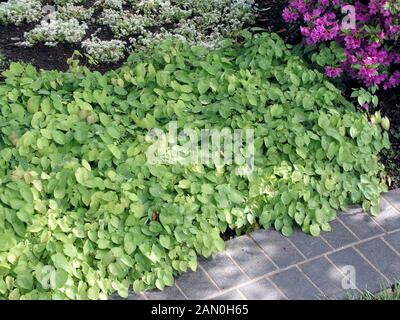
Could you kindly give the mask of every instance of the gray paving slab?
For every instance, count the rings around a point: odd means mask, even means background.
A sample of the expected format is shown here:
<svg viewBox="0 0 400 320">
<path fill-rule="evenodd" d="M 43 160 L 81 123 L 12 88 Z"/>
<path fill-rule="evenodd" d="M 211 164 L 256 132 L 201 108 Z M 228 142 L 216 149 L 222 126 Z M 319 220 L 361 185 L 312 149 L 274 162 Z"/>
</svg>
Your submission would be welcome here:
<svg viewBox="0 0 400 320">
<path fill-rule="evenodd" d="M 332 231 L 330 232 L 324 232 L 320 235 L 334 248 L 337 249 L 342 247 L 356 242 L 360 240 L 358 239 L 337 220 L 331 222 Z"/>
<path fill-rule="evenodd" d="M 340 215 L 339 218 L 353 233 L 357 235 L 358 238 L 363 239 L 369 238 L 379 234 L 383 234 L 386 231 L 381 227 L 370 217 L 364 213 L 358 213 L 360 214 L 346 215 Z"/>
<path fill-rule="evenodd" d="M 270 259 L 266 257 L 265 253 L 260 249 L 253 239 L 248 236 L 242 236 L 231 240 L 227 242 L 226 247 L 226 251 L 231 257 L 242 269 L 250 278 L 254 278 L 262 276 L 276 270 L 276 268 L 273 264 Z"/>
<path fill-rule="evenodd" d="M 398 231 L 393 233 L 392 233 L 385 236 L 384 235 L 384 239 L 400 254 L 400 231 Z"/>
<path fill-rule="evenodd" d="M 200 261 L 200 263 L 205 270 L 218 286 L 221 289 L 227 289 L 245 282 L 249 280 L 249 279 L 229 257 L 226 253 L 221 253 L 216 255 L 212 259 Z"/>
<path fill-rule="evenodd" d="M 381 200 L 380 205 L 381 211 L 379 215 L 379 216 L 373 218 L 375 221 L 387 231 L 393 231 L 399 229 L 400 229 L 400 214 L 386 199 L 382 197 Z"/>
<path fill-rule="evenodd" d="M 351 215 L 353 214 L 362 213 L 363 211 L 362 207 L 359 205 L 352 205 L 348 206 L 346 211 L 339 213 L 342 214 L 347 214 Z"/>
<path fill-rule="evenodd" d="M 218 289 L 210 280 L 206 275 L 203 270 L 199 269 L 195 272 L 189 271 L 183 274 L 177 278 L 176 282 L 178 285 L 189 299 L 205 299 L 210 296 L 216 294 L 220 291 Z"/>
<path fill-rule="evenodd" d="M 312 258 L 332 250 L 326 242 L 320 237 L 314 237 L 303 232 L 298 228 L 294 228 L 294 232 L 289 239 L 294 245 L 302 254 L 308 258 Z"/>
<path fill-rule="evenodd" d="M 286 270 L 272 276 L 270 278 L 283 292 L 289 299 L 294 300 L 313 300 L 317 299 L 321 296 L 321 292 L 308 280 L 306 276 L 295 267 Z"/>
<path fill-rule="evenodd" d="M 175 284 L 174 286 L 166 287 L 163 291 L 157 290 L 148 291 L 144 293 L 144 294 L 148 300 L 186 300 L 185 296 L 184 296 L 178 288 L 177 288 Z"/>
<path fill-rule="evenodd" d="M 132 292 L 131 291 L 126 299 L 122 298 L 117 294 L 116 293 L 111 296 L 110 296 L 109 300 L 130 300 L 134 301 L 135 300 L 146 300 L 143 294 L 136 294 Z"/>
<path fill-rule="evenodd" d="M 262 278 L 254 282 L 249 283 L 240 287 L 239 289 L 246 298 L 250 300 L 283 300 L 287 299 L 284 296 L 269 279 Z"/>
<path fill-rule="evenodd" d="M 266 253 L 273 261 L 279 268 L 284 268 L 292 265 L 304 260 L 304 259 L 295 247 L 291 244 L 287 238 L 283 236 L 279 233 L 273 230 L 259 230 L 252 233 L 251 236 Z"/>
<path fill-rule="evenodd" d="M 383 240 L 379 239 L 374 239 L 356 246 L 365 257 L 383 274 L 388 278 L 391 283 L 393 283 L 400 280 L 400 256 L 387 245 Z"/>
<path fill-rule="evenodd" d="M 382 194 L 382 198 L 383 197 L 389 201 L 392 206 L 394 206 L 400 213 L 400 189 L 396 189 Z"/>
<path fill-rule="evenodd" d="M 239 290 L 247 299 L 252 300 L 287 300 L 284 296 L 274 285 L 271 280 L 262 278 L 254 282 L 249 283 L 240 287 Z"/>
<path fill-rule="evenodd" d="M 237 290 L 232 290 L 227 292 L 226 292 L 211 299 L 212 300 L 245 300 L 244 296 Z"/>
<path fill-rule="evenodd" d="M 344 282 L 345 278 L 344 274 L 339 271 L 333 264 L 324 257 L 320 257 L 320 258 L 312 260 L 308 262 L 301 264 L 299 267 L 323 293 L 320 298 L 323 299 L 341 299 L 346 298 L 353 297 L 357 295 L 358 291 L 354 289 L 349 289 Z"/>
<path fill-rule="evenodd" d="M 361 291 L 369 291 L 374 293 L 379 291 L 385 288 L 386 282 L 383 276 L 379 273 L 360 255 L 354 249 L 350 247 L 328 255 L 328 258 L 353 281 L 357 287 Z"/>
</svg>

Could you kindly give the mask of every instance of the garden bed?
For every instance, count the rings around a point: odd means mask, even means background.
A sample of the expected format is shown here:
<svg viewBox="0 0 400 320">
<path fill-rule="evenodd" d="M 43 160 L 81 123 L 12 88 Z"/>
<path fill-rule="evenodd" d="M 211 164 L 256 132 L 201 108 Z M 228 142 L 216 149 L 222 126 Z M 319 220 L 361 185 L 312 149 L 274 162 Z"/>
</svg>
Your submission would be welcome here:
<svg viewBox="0 0 400 320">
<path fill-rule="evenodd" d="M 16 43 L 21 41 L 25 33 L 33 28 L 32 24 L 17 26 L 12 25 L 8 26 L 0 26 L 0 54 L 4 55 L 8 61 L 19 61 L 27 63 L 30 63 L 36 67 L 47 70 L 57 70 L 64 71 L 68 70 L 68 65 L 67 60 L 72 56 L 75 51 L 80 49 L 80 44 L 75 44 L 61 43 L 54 47 L 50 47 L 43 44 L 38 44 L 32 47 L 25 47 L 17 46 Z M 87 65 L 90 69 L 99 71 L 103 73 L 107 71 L 115 69 L 121 66 L 123 61 L 115 63 L 101 63 L 94 65 L 89 65 L 86 58 L 84 57 L 79 59 L 83 65 Z M 114 37 L 108 32 L 104 32 L 102 36 L 104 40 L 110 40 Z M 95 30 L 97 26 L 90 26 Z"/>
<path fill-rule="evenodd" d="M 237 2 L 229 0 L 213 0 L 209 1 L 185 0 L 166 1 L 158 0 L 149 2 L 143 1 L 118 0 L 114 1 L 106 0 L 63 0 L 61 1 L 42 1 L 41 5 L 48 4 L 52 5 L 56 15 L 48 17 L 34 9 L 37 18 L 24 17 L 15 26 L 16 14 L 11 13 L 8 22 L 2 24 L 0 19 L 0 53 L 13 61 L 19 61 L 31 63 L 35 66 L 44 69 L 66 71 L 68 67 L 67 60 L 77 50 L 84 54 L 78 59 L 92 70 L 103 72 L 115 69 L 122 65 L 128 55 L 160 41 L 164 38 L 173 36 L 187 41 L 193 45 L 199 43 L 212 47 L 217 46 L 219 41 L 237 31 L 245 24 L 252 24 L 254 15 L 252 8 L 253 0 L 245 0 Z M 41 24 L 47 26 L 46 22 L 68 22 L 76 18 L 72 24 L 77 28 L 81 26 L 86 26 L 83 36 L 73 33 L 73 28 L 67 26 L 60 29 L 61 34 L 46 42 L 46 37 L 58 30 L 54 24 L 50 32 L 43 29 L 30 36 Z M 109 46 L 112 41 L 119 42 L 117 46 L 107 52 L 99 54 L 99 48 Z M 94 49 L 89 49 L 82 43 L 89 42 L 89 47 L 94 45 L 93 38 L 102 43 Z M 64 12 L 71 11 L 59 18 L 62 8 L 67 8 Z M 110 53 L 122 51 L 120 56 L 110 55 Z M 74 39 L 67 42 L 62 39 L 68 36 Z M 40 0 L 28 0 L 33 3 L 40 2 Z M 119 48 L 122 43 L 125 48 Z M 35 21 L 26 21 L 28 18 Z"/>
<path fill-rule="evenodd" d="M 0 10 L 0 17 L 8 25 L 0 27 L 1 53 L 8 58 L 30 63 L 45 70 L 39 70 L 28 64 L 12 63 L 0 85 L 0 231 L 0 297 L 16 299 L 105 299 L 113 291 L 126 298 L 132 285 L 135 292 L 171 286 L 178 274 L 197 267 L 197 256 L 207 257 L 224 249 L 224 240 L 236 234 L 247 233 L 255 229 L 272 227 L 289 237 L 297 227 L 314 236 L 331 230 L 331 222 L 352 203 L 361 204 L 365 212 L 377 215 L 380 210 L 380 193 L 387 190 L 387 177 L 379 161 L 386 164 L 394 185 L 398 185 L 398 94 L 395 90 L 379 91 L 381 112 L 391 118 L 391 129 L 386 118 L 355 109 L 350 96 L 350 81 L 334 85 L 301 49 L 299 25 L 285 23 L 281 17 L 286 1 L 259 1 L 255 25 L 247 14 L 249 1 L 212 0 L 202 1 L 189 0 L 140 2 L 150 6 L 137 8 L 139 2 L 101 0 L 85 3 L 86 9 L 97 3 L 92 16 L 81 21 L 57 20 L 38 26 L 38 19 L 13 26 L 14 10 Z M 224 152 L 232 152 L 233 157 L 221 164 L 221 133 L 226 128 L 240 132 L 241 140 L 231 146 L 224 140 Z M 216 143 L 199 147 L 199 135 L 210 129 L 216 132 Z M 56 281 L 49 287 L 43 286 L 45 266 L 50 266 Z M 100 51 L 68 59 L 77 50 L 85 49 L 81 41 Z M 175 144 L 159 136 L 160 130 L 171 137 L 171 124 L 179 133 Z M 132 53 L 126 61 L 110 45 L 120 45 L 125 42 L 124 54 Z M 157 17 L 166 2 L 171 10 L 165 21 Z M 195 149 L 187 149 L 185 138 L 194 135 Z M 85 35 L 65 27 L 78 24 L 86 31 Z M 114 63 L 93 63 L 96 55 Z M 30 47 L 14 46 L 18 41 L 30 41 Z M 139 25 L 137 30 L 125 21 L 127 17 Z M 95 42 L 92 37 L 98 27 L 102 28 Z M 136 12 L 146 16 L 146 26 Z M 261 28 L 241 31 L 244 26 Z M 62 41 L 64 36 L 71 40 L 69 44 Z M 220 3 L 230 3 L 225 9 Z M 106 19 L 118 19 L 115 24 Z"/>
</svg>

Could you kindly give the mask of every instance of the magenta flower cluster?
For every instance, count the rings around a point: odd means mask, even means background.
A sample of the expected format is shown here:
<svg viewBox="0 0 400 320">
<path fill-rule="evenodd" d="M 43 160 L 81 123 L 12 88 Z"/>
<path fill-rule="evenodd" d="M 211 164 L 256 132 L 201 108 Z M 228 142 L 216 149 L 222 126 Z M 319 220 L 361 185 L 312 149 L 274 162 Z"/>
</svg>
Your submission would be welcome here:
<svg viewBox="0 0 400 320">
<path fill-rule="evenodd" d="M 356 0 L 290 0 L 290 5 L 283 11 L 283 17 L 286 22 L 301 21 L 301 32 L 307 44 L 316 45 L 328 41 L 336 41 L 344 50 L 346 59 L 339 65 L 332 65 L 325 68 L 326 75 L 333 78 L 340 76 L 345 73 L 358 80 L 368 87 L 378 86 L 386 89 L 394 87 L 400 84 L 400 0 L 366 0 L 362 1 Z M 351 19 L 351 13 L 355 13 L 354 25 L 342 24 L 347 19 Z"/>
</svg>

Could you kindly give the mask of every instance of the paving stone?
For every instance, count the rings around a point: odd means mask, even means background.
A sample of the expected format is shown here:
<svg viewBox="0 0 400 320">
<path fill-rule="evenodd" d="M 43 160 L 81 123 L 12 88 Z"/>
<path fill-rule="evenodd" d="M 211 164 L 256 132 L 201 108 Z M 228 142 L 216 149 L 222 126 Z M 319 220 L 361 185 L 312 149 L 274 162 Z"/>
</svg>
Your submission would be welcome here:
<svg viewBox="0 0 400 320">
<path fill-rule="evenodd" d="M 271 280 L 280 288 L 289 299 L 294 300 L 308 300 L 317 299 L 321 294 L 306 277 L 305 275 L 296 268 L 294 267 L 287 270 L 271 276 Z"/>
<path fill-rule="evenodd" d="M 117 294 L 115 294 L 111 295 L 109 299 L 112 300 L 145 300 L 145 298 L 143 294 L 136 294 L 132 292 L 129 292 L 129 294 L 127 298 L 125 299 L 121 297 Z"/>
<path fill-rule="evenodd" d="M 273 264 L 265 255 L 262 251 L 257 245 L 254 240 L 247 236 L 242 236 L 231 240 L 227 242 L 226 246 L 226 250 L 235 261 L 244 271 L 250 278 L 258 277 L 269 273 L 277 269 Z"/>
<path fill-rule="evenodd" d="M 278 289 L 274 286 L 270 280 L 266 279 L 261 279 L 259 280 L 242 286 L 239 289 L 246 298 L 250 300 L 284 300 L 286 299 Z"/>
<path fill-rule="evenodd" d="M 298 250 L 302 252 L 307 258 L 311 258 L 316 256 L 327 252 L 331 250 L 331 249 L 327 243 L 323 241 L 321 237 L 314 237 L 303 232 L 298 228 L 294 228 L 294 232 L 289 238 Z"/>
<path fill-rule="evenodd" d="M 219 292 L 218 288 L 214 285 L 206 275 L 203 270 L 199 268 L 196 272 L 190 271 L 184 273 L 177 278 L 176 282 L 178 285 L 189 299 L 204 299 L 210 296 Z"/>
<path fill-rule="evenodd" d="M 129 293 L 127 300 L 145 300 L 145 298 L 143 294 L 139 294 L 139 295 L 132 292 L 133 293 Z"/>
<path fill-rule="evenodd" d="M 400 214 L 386 199 L 382 197 L 380 203 L 381 211 L 379 215 L 379 216 L 373 218 L 375 221 L 387 231 L 392 231 L 398 229 L 400 229 Z"/>
<path fill-rule="evenodd" d="M 359 239 L 364 239 L 378 235 L 384 233 L 385 231 L 366 214 L 360 213 L 361 214 L 347 215 L 340 215 L 339 218 L 348 228 L 352 230 L 352 232 L 356 234 Z"/>
<path fill-rule="evenodd" d="M 235 290 L 231 290 L 231 291 L 226 292 L 211 299 L 212 300 L 245 300 L 243 296 L 239 291 Z"/>
<path fill-rule="evenodd" d="M 278 267 L 284 268 L 297 263 L 305 259 L 301 255 L 296 249 L 288 240 L 288 239 L 281 234 L 275 231 L 271 230 L 259 230 L 251 234 L 251 236 L 274 262 L 275 262 Z"/>
<path fill-rule="evenodd" d="M 227 289 L 245 282 L 249 280 L 246 276 L 234 263 L 225 253 L 221 253 L 216 255 L 211 259 L 201 262 L 201 264 L 210 276 L 221 289 Z"/>
<path fill-rule="evenodd" d="M 392 190 L 386 193 L 383 193 L 382 196 L 389 201 L 392 206 L 395 207 L 400 213 L 400 189 L 394 189 L 396 190 Z"/>
<path fill-rule="evenodd" d="M 400 280 L 400 256 L 388 246 L 385 242 L 380 239 L 374 239 L 367 242 L 361 244 L 357 246 L 360 251 L 373 265 L 393 283 Z"/>
<path fill-rule="evenodd" d="M 301 269 L 322 292 L 321 299 L 339 299 L 350 298 L 358 295 L 358 291 L 350 289 L 343 289 L 342 283 L 344 276 L 341 272 L 324 257 L 323 257 L 304 263 L 299 266 Z"/>
<path fill-rule="evenodd" d="M 385 283 L 383 276 L 370 266 L 364 258 L 360 255 L 352 248 L 347 248 L 337 252 L 331 253 L 328 257 L 339 269 L 344 271 L 345 274 L 349 274 L 346 272 L 346 267 L 350 266 L 354 268 L 355 274 L 355 284 L 360 291 L 365 291 L 367 290 L 374 293 L 380 291 Z"/>
<path fill-rule="evenodd" d="M 146 292 L 145 293 L 146 298 L 150 300 L 186 300 L 186 299 L 179 289 L 175 285 L 171 287 L 167 287 L 162 291 L 158 290 L 154 290 Z"/>
<path fill-rule="evenodd" d="M 322 236 L 330 245 L 336 249 L 355 242 L 359 241 L 355 236 L 342 225 L 339 221 L 335 220 L 331 222 L 332 231 L 330 232 L 324 232 L 323 231 Z"/>
<path fill-rule="evenodd" d="M 385 236 L 384 238 L 400 255 L 400 231 L 398 231 Z"/>
<path fill-rule="evenodd" d="M 350 215 L 355 214 L 362 213 L 363 211 L 362 207 L 359 205 L 351 205 L 349 206 L 348 206 L 346 211 L 339 213 L 342 214 Z"/>
</svg>

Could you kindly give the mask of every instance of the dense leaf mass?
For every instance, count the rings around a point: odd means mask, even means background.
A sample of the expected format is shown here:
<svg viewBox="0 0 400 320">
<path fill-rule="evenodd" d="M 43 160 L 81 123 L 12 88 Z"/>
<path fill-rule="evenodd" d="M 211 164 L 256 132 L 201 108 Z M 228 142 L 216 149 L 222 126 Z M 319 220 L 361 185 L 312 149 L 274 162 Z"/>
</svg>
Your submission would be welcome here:
<svg viewBox="0 0 400 320">
<path fill-rule="evenodd" d="M 197 267 L 197 256 L 209 256 L 225 247 L 219 234 L 229 227 L 239 232 L 255 228 L 272 226 L 289 236 L 295 224 L 316 237 L 322 230 L 329 230 L 329 221 L 335 218 L 337 209 L 343 209 L 350 203 L 361 203 L 374 214 L 378 213 L 379 193 L 386 189 L 384 172 L 377 161 L 377 153 L 388 145 L 387 135 L 378 118 L 371 122 L 342 97 L 339 91 L 318 72 L 307 68 L 276 35 L 263 34 L 254 36 L 244 33 L 240 46 L 225 42 L 223 48 L 215 51 L 167 40 L 153 52 L 133 55 L 123 68 L 103 75 L 74 65 L 70 72 L 38 71 L 31 66 L 12 64 L 0 89 L 0 296 L 11 299 L 90 299 L 107 298 L 113 291 L 125 298 L 131 285 L 136 292 L 155 287 L 162 289 L 173 284 L 175 275 Z M 192 128 L 198 130 L 205 128 L 254 129 L 255 167 L 251 175 L 240 175 L 235 164 L 223 166 L 192 164 L 149 164 L 145 154 L 150 145 L 145 136 L 151 128 L 165 129 L 171 121 L 177 121 L 178 129 Z"/>
</svg>

